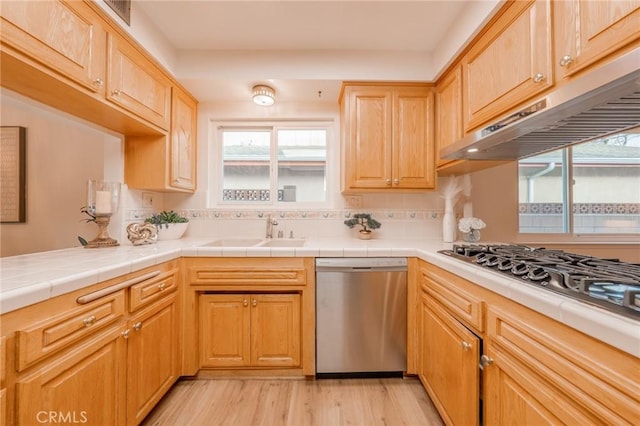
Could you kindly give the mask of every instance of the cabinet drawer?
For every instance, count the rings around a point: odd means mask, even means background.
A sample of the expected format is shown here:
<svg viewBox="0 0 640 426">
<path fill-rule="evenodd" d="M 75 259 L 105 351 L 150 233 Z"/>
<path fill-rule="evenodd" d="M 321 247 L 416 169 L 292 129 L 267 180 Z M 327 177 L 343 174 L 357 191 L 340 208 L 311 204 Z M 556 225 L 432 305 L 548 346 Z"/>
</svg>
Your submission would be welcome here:
<svg viewBox="0 0 640 426">
<path fill-rule="evenodd" d="M 441 270 L 436 270 L 424 267 L 420 270 L 421 275 L 420 279 L 422 289 L 441 304 L 457 318 L 463 321 L 473 328 L 481 332 L 484 330 L 483 312 L 483 302 L 477 297 L 461 288 L 462 279 L 454 275 Z M 450 283 L 456 283 L 452 286 Z"/>
<path fill-rule="evenodd" d="M 132 312 L 151 303 L 176 290 L 175 271 L 172 271 L 144 281 L 130 287 L 129 310 Z"/>
<path fill-rule="evenodd" d="M 100 329 L 124 316 L 125 310 L 125 298 L 124 289 L 89 304 L 71 310 L 61 315 L 43 321 L 23 330 L 18 330 L 16 334 L 17 346 L 17 369 L 21 371 L 43 358 L 64 348 L 70 344 L 90 335 Z"/>
<path fill-rule="evenodd" d="M 264 259 L 232 258 L 234 259 L 215 260 L 193 263 L 188 270 L 190 285 L 242 286 L 248 289 L 263 286 L 303 286 L 307 284 L 307 272 L 303 259 Z"/>
</svg>

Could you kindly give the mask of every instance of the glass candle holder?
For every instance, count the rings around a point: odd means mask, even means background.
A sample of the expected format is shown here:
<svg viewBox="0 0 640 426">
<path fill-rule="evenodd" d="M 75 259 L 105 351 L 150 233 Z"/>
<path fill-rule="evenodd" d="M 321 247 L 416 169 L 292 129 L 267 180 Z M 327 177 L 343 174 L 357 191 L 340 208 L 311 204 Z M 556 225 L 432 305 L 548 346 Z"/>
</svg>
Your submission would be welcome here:
<svg viewBox="0 0 640 426">
<path fill-rule="evenodd" d="M 98 180 L 89 180 L 87 187 L 87 210 L 90 215 L 94 217 L 94 222 L 99 226 L 99 233 L 95 238 L 87 243 L 84 247 L 89 248 L 111 247 L 119 245 L 118 241 L 112 238 L 108 235 L 107 228 L 109 224 L 111 215 L 117 212 L 119 207 L 121 183 L 117 182 L 110 182 Z"/>
</svg>

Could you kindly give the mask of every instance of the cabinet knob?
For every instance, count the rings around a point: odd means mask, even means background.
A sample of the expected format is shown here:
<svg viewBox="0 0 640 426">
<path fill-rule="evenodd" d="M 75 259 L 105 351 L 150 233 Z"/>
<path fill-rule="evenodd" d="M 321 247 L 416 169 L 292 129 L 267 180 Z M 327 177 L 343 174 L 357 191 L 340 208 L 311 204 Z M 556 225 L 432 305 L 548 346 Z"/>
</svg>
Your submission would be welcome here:
<svg viewBox="0 0 640 426">
<path fill-rule="evenodd" d="M 133 329 L 136 331 L 140 331 L 142 327 L 142 322 L 138 322 L 133 325 Z"/>
<path fill-rule="evenodd" d="M 538 83 L 542 82 L 545 78 L 543 74 L 542 73 L 538 73 L 534 75 L 533 79 L 534 83 Z"/>
<path fill-rule="evenodd" d="M 483 354 L 480 359 L 480 365 L 483 367 L 487 367 L 493 364 L 494 360 L 488 356 L 484 354 Z"/>
<path fill-rule="evenodd" d="M 99 87 L 102 87 L 104 85 L 104 81 L 100 78 L 96 78 L 93 80 L 93 84 Z"/>
<path fill-rule="evenodd" d="M 86 327 L 88 327 L 94 324 L 96 320 L 96 317 L 92 315 L 83 320 L 83 325 Z"/>
<path fill-rule="evenodd" d="M 469 342 L 462 341 L 461 344 L 461 346 L 464 351 L 468 351 L 472 348 L 472 344 L 468 343 Z"/>
<path fill-rule="evenodd" d="M 125 330 L 120 334 L 122 335 L 124 339 L 128 339 L 130 332 L 130 331 L 131 330 L 127 329 Z"/>
<path fill-rule="evenodd" d="M 164 290 L 166 286 L 166 282 L 163 282 L 158 285 L 158 289 L 161 291 Z"/>
<path fill-rule="evenodd" d="M 248 306 L 248 300 L 244 299 L 243 302 L 243 306 L 246 307 Z"/>
<path fill-rule="evenodd" d="M 117 89 L 115 89 L 111 92 L 112 96 L 116 97 L 120 95 L 121 93 L 121 91 Z"/>
<path fill-rule="evenodd" d="M 398 180 L 397 178 L 393 180 L 394 185 L 399 185 L 399 178 Z"/>
<path fill-rule="evenodd" d="M 253 299 L 252 302 L 252 306 L 255 307 L 256 307 L 258 303 L 256 299 Z"/>
<path fill-rule="evenodd" d="M 385 185 L 391 185 L 391 179 L 386 179 L 385 183 L 387 184 Z"/>
<path fill-rule="evenodd" d="M 560 62 L 560 66 L 565 67 L 566 67 L 572 63 L 573 62 L 573 58 L 569 55 L 565 55 L 561 58 Z"/>
</svg>

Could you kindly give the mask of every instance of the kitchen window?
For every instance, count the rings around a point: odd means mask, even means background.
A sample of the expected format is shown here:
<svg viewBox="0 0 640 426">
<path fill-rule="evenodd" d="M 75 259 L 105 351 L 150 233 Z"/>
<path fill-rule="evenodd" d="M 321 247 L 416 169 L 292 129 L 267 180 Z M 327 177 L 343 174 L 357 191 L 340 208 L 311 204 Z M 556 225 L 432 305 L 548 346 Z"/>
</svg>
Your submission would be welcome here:
<svg viewBox="0 0 640 426">
<path fill-rule="evenodd" d="M 217 159 L 220 157 L 218 179 L 214 179 L 213 186 L 217 191 L 217 204 L 268 205 L 290 206 L 296 204 L 312 205 L 326 202 L 327 189 L 327 150 L 328 126 L 281 124 L 255 127 L 235 126 L 222 126 L 218 128 Z"/>
<path fill-rule="evenodd" d="M 624 133 L 527 158 L 519 161 L 519 232 L 524 233 L 614 234 L 640 233 L 640 133 Z"/>
</svg>

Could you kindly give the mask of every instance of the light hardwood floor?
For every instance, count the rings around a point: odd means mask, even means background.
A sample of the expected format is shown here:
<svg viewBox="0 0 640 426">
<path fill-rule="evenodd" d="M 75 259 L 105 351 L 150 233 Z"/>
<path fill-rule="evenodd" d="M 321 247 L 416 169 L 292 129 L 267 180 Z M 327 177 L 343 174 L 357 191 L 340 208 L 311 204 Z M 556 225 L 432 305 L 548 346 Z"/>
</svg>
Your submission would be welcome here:
<svg viewBox="0 0 640 426">
<path fill-rule="evenodd" d="M 393 426 L 412 425 L 429 426 L 444 425 L 419 381 L 415 378 L 320 380 L 288 379 L 241 379 L 210 379 L 182 380 L 177 383 L 142 423 L 146 426 L 156 425 L 189 426 L 205 425 L 252 426 L 295 426 L 380 425 Z"/>
</svg>

